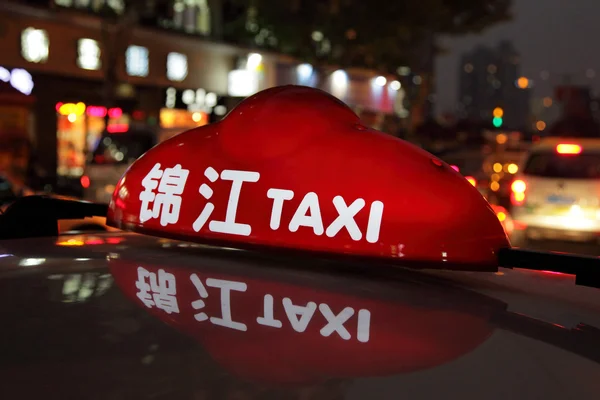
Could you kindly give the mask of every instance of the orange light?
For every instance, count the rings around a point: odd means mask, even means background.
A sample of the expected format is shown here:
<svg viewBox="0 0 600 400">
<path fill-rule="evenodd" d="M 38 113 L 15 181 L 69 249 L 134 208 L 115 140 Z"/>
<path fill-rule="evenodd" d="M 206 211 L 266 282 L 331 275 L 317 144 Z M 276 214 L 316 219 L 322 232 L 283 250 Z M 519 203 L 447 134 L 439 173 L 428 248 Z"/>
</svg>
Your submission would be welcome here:
<svg viewBox="0 0 600 400">
<path fill-rule="evenodd" d="M 522 202 L 523 201 L 525 197 L 525 193 L 523 192 L 515 192 L 514 195 L 515 201 L 520 202 Z"/>
<path fill-rule="evenodd" d="M 507 141 L 507 135 L 503 134 L 499 134 L 496 136 L 496 140 L 498 144 L 505 144 Z"/>
<path fill-rule="evenodd" d="M 89 188 L 90 184 L 90 179 L 88 176 L 84 175 L 80 178 L 80 182 L 83 188 Z"/>
<path fill-rule="evenodd" d="M 497 213 L 497 216 L 500 222 L 502 222 L 506 220 L 506 214 L 503 212 L 501 211 Z"/>
<path fill-rule="evenodd" d="M 543 131 L 546 127 L 546 123 L 543 121 L 537 121 L 535 126 L 538 131 Z"/>
<path fill-rule="evenodd" d="M 517 86 L 522 89 L 524 89 L 528 87 L 529 85 L 529 80 L 525 77 L 520 77 L 517 81 Z"/>
<path fill-rule="evenodd" d="M 467 176 L 466 178 L 469 182 L 470 183 L 474 186 L 476 186 L 476 182 L 475 178 L 471 176 Z"/>
<path fill-rule="evenodd" d="M 557 153 L 562 154 L 579 154 L 582 152 L 582 148 L 580 145 L 574 144 L 558 144 L 556 148 Z"/>
<path fill-rule="evenodd" d="M 499 107 L 496 107 L 493 111 L 493 116 L 497 118 L 502 118 L 504 114 L 503 109 Z"/>
<path fill-rule="evenodd" d="M 107 129 L 108 132 L 111 133 L 122 133 L 127 132 L 129 128 L 129 124 L 125 124 L 110 124 Z"/>
<path fill-rule="evenodd" d="M 511 187 L 512 191 L 516 193 L 521 193 L 525 192 L 526 188 L 526 183 L 522 180 L 516 180 L 512 183 Z"/>
<path fill-rule="evenodd" d="M 83 246 L 84 244 L 84 242 L 80 240 L 74 239 L 70 239 L 68 240 L 55 243 L 60 246 Z"/>
</svg>

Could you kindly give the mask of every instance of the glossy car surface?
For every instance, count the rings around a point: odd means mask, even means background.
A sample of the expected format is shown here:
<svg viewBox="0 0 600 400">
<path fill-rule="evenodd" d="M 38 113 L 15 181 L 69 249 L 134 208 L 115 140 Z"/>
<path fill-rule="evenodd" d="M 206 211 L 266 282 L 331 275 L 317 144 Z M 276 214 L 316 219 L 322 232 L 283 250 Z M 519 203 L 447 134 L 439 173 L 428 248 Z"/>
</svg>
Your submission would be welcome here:
<svg viewBox="0 0 600 400">
<path fill-rule="evenodd" d="M 2 324 L 0 346 L 1 398 L 171 399 L 392 399 L 403 398 L 552 399 L 595 398 L 600 388 L 600 289 L 576 286 L 571 275 L 502 269 L 498 272 L 421 271 L 362 264 L 218 248 L 133 234 L 103 233 L 92 235 L 67 235 L 56 238 L 10 240 L 0 242 L 0 291 Z"/>
</svg>

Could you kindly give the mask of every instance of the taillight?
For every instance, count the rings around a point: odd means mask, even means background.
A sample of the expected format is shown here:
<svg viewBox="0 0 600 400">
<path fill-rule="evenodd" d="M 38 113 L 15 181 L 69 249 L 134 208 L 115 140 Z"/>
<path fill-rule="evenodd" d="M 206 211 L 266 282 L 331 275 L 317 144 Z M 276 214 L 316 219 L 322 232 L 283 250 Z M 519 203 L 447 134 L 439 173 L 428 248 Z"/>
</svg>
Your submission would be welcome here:
<svg viewBox="0 0 600 400">
<path fill-rule="evenodd" d="M 81 186 L 84 188 L 89 188 L 90 184 L 90 179 L 88 176 L 84 175 L 80 178 L 80 180 Z"/>
<path fill-rule="evenodd" d="M 556 150 L 558 154 L 567 155 L 574 155 L 579 154 L 582 152 L 582 148 L 580 145 L 576 144 L 558 144 L 556 148 Z"/>
<path fill-rule="evenodd" d="M 511 203 L 518 206 L 523 204 L 525 199 L 525 194 L 527 187 L 525 181 L 518 179 L 512 182 L 511 189 Z"/>
</svg>

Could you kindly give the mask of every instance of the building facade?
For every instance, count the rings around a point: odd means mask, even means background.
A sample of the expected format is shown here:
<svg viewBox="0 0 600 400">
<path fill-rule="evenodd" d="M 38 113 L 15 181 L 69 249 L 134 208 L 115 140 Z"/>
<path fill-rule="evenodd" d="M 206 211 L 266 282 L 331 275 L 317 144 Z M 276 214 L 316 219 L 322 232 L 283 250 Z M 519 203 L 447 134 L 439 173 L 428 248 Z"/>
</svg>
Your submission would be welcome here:
<svg viewBox="0 0 600 400">
<path fill-rule="evenodd" d="M 1 3 L 0 8 L 0 46 L 3 50 L 0 70 L 17 77 L 24 71 L 32 85 L 28 94 L 35 99 L 33 107 L 33 127 L 29 133 L 38 151 L 39 162 L 48 175 L 80 177 L 87 157 L 105 131 L 116 134 L 126 132 L 133 124 L 150 126 L 159 135 L 169 135 L 219 119 L 242 97 L 276 84 L 274 70 L 275 56 L 254 54 L 248 50 L 173 31 L 148 28 L 138 24 L 125 28 L 119 27 L 119 20 L 107 22 L 103 17 L 66 8 L 40 8 L 14 3 Z M 244 72 L 242 82 L 232 79 L 232 71 Z M 109 71 L 115 71 L 112 79 Z"/>
<path fill-rule="evenodd" d="M 38 164 L 51 181 L 62 177 L 77 179 L 82 176 L 87 162 L 103 136 L 124 134 L 135 127 L 144 127 L 161 140 L 188 129 L 219 120 L 242 99 L 268 87 L 287 84 L 298 84 L 324 89 L 351 105 L 370 125 L 395 134 L 397 129 L 393 122 L 408 115 L 402 104 L 405 83 L 391 77 L 379 76 L 372 71 L 346 71 L 316 67 L 279 55 L 219 42 L 219 1 L 148 1 L 133 20 L 129 20 L 122 1 L 110 0 L 55 0 L 48 2 L 32 0 L 28 2 L 0 2 L 0 46 L 3 50 L 0 66 L 0 79 L 13 82 L 32 99 L 29 128 L 29 135 L 37 151 Z"/>
</svg>

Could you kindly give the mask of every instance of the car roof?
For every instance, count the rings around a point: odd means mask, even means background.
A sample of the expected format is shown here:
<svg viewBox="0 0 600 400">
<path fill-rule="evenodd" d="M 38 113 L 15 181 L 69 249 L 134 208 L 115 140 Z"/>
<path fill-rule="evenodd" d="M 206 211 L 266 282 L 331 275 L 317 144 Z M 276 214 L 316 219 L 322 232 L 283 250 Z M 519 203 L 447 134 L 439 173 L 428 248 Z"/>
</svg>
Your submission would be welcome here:
<svg viewBox="0 0 600 400">
<path fill-rule="evenodd" d="M 549 138 L 544 138 L 532 145 L 530 150 L 531 152 L 544 151 L 556 148 L 557 145 L 562 144 L 579 144 L 585 149 L 600 150 L 600 138 L 597 139 L 593 138 L 583 138 L 561 137 L 547 137 Z"/>
<path fill-rule="evenodd" d="M 313 393 L 313 398 L 394 398 L 400 390 L 419 400 L 446 395 L 492 399 L 541 397 L 548 398 L 594 397 L 597 392 L 597 377 L 600 372 L 600 290 L 575 285 L 573 276 L 502 268 L 497 272 L 414 271 L 401 268 L 373 268 L 365 264 L 352 265 L 308 257 L 304 258 L 220 248 L 141 235 L 114 232 L 2 241 L 0 264 L 0 311 L 5 321 L 2 332 L 0 368 L 4 371 L 3 392 L 25 398 L 43 395 L 51 387 L 53 397 L 98 398 L 226 398 L 223 393 L 237 393 L 244 398 L 302 398 L 301 393 Z M 179 296 L 179 312 L 166 313 L 163 309 L 147 308 L 138 296 L 140 267 L 144 273 L 173 274 L 177 285 L 161 295 Z M 247 325 L 245 331 L 213 323 L 223 314 L 223 307 L 229 307 L 232 318 Z M 357 318 L 368 311 L 370 336 L 357 341 Z M 225 306 L 214 284 L 226 281 L 237 284 Z M 187 278 L 194 274 L 205 286 L 206 296 L 200 294 Z M 269 317 L 269 303 L 275 308 Z M 211 318 L 204 320 L 201 311 Z"/>
</svg>

